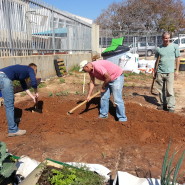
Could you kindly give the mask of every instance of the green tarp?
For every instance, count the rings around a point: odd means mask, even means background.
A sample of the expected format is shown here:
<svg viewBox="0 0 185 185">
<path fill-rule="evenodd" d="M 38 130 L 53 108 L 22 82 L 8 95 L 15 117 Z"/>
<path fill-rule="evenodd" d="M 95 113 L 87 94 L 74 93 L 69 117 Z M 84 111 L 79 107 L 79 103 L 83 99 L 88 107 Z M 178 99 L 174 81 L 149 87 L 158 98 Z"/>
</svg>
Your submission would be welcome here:
<svg viewBox="0 0 185 185">
<path fill-rule="evenodd" d="M 124 40 L 124 37 L 120 37 L 122 38 L 113 38 L 111 42 L 111 43 L 112 44 L 101 53 L 106 53 L 107 52 L 116 50 L 118 46 L 122 45 Z"/>
</svg>

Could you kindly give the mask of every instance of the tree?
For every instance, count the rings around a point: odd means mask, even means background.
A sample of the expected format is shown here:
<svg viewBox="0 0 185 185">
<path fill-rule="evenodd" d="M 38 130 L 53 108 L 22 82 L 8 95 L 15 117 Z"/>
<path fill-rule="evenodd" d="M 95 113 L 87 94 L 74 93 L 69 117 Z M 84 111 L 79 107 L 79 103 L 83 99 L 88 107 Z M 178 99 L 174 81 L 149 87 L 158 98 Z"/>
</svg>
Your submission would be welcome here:
<svg viewBox="0 0 185 185">
<path fill-rule="evenodd" d="M 126 0 L 128 1 L 123 1 L 119 3 L 112 3 L 108 8 L 108 9 L 103 11 L 100 15 L 95 21 L 95 23 L 99 24 L 101 29 L 121 30 L 132 31 L 132 32 L 141 30 L 146 32 L 150 31 L 154 32 L 155 31 L 166 31 L 173 32 L 178 31 L 183 28 L 185 28 L 185 18 L 184 5 L 181 0 Z"/>
</svg>

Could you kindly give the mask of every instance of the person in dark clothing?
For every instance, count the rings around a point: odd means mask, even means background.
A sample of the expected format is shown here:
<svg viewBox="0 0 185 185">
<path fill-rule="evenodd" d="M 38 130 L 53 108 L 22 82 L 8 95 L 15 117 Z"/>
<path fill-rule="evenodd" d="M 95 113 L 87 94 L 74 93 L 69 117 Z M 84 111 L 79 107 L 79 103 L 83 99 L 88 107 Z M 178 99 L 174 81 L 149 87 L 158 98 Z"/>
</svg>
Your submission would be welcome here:
<svg viewBox="0 0 185 185">
<path fill-rule="evenodd" d="M 33 99 L 33 100 L 35 104 L 37 97 L 38 99 L 37 84 L 36 75 L 37 69 L 37 65 L 33 63 L 32 63 L 27 66 L 25 65 L 14 65 L 10 66 L 0 69 L 0 90 L 2 94 L 2 96 L 4 100 L 4 104 L 6 112 L 6 116 L 8 124 L 8 136 L 10 137 L 14 136 L 18 136 L 26 134 L 26 130 L 20 130 L 17 125 L 15 121 L 14 114 L 14 94 L 13 81 L 16 80 L 20 81 L 21 86 L 26 93 Z M 27 86 L 26 81 L 29 77 L 31 81 L 31 86 L 33 87 L 34 91 L 34 95 L 30 92 Z"/>
</svg>

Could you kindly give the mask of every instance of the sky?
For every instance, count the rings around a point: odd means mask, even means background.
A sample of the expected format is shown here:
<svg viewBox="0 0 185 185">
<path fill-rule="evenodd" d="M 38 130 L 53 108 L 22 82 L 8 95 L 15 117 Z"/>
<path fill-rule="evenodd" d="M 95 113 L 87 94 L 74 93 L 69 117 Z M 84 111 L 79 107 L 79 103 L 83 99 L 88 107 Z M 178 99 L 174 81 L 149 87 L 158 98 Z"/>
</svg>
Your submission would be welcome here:
<svg viewBox="0 0 185 185">
<path fill-rule="evenodd" d="M 104 10 L 108 8 L 110 4 L 111 4 L 114 2 L 120 2 L 123 0 L 41 0 L 63 11 L 66 11 L 73 14 L 87 18 L 94 20 L 102 13 L 102 10 Z"/>
</svg>

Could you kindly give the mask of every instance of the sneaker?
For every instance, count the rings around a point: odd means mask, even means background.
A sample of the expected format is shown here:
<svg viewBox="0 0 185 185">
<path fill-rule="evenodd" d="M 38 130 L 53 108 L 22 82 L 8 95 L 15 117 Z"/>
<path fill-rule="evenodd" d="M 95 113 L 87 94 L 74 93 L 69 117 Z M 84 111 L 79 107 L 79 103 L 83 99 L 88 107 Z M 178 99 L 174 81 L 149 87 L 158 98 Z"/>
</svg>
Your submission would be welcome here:
<svg viewBox="0 0 185 185">
<path fill-rule="evenodd" d="M 168 112 L 174 113 L 175 111 L 172 109 L 168 109 Z"/>
<path fill-rule="evenodd" d="M 100 116 L 97 118 L 102 119 L 107 119 L 109 117 L 106 116 L 102 117 L 104 116 Z"/>
<path fill-rule="evenodd" d="M 26 134 L 26 130 L 18 130 L 17 132 L 13 133 L 8 133 L 8 137 L 20 136 Z"/>
</svg>

